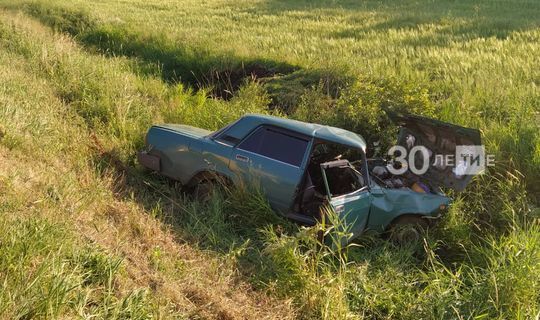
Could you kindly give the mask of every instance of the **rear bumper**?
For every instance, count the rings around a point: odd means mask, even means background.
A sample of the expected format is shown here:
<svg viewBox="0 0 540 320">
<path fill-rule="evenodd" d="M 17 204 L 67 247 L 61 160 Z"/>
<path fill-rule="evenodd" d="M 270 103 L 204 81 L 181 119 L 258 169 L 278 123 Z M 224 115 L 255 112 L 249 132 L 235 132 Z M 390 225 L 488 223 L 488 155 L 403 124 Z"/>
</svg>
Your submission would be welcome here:
<svg viewBox="0 0 540 320">
<path fill-rule="evenodd" d="M 151 170 L 160 172 L 160 159 L 158 156 L 149 154 L 145 151 L 140 151 L 137 156 L 138 160 L 139 163 L 143 166 Z"/>
</svg>

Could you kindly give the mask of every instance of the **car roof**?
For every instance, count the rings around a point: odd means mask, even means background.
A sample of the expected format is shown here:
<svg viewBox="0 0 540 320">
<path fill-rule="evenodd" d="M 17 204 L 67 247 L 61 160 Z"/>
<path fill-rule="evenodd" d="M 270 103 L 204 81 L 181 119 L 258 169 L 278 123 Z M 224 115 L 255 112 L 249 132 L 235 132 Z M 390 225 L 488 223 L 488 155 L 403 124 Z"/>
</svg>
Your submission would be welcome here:
<svg viewBox="0 0 540 320">
<path fill-rule="evenodd" d="M 307 136 L 347 146 L 354 148 L 358 148 L 364 151 L 366 150 L 366 142 L 362 136 L 353 132 L 339 128 L 318 124 L 310 123 L 289 119 L 274 116 L 258 114 L 247 114 L 241 118 L 241 122 L 248 124 L 253 128 L 260 125 L 270 125 L 297 132 Z"/>
</svg>

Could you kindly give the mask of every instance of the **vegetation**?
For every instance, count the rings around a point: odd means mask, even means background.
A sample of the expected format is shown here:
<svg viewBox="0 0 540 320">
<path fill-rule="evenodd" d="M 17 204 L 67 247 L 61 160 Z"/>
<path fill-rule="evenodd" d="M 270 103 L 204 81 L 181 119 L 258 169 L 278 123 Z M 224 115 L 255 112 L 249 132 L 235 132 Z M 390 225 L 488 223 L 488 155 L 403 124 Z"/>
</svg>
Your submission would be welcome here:
<svg viewBox="0 0 540 320">
<path fill-rule="evenodd" d="M 0 314 L 5 318 L 97 317 L 102 318 L 388 318 L 534 318 L 540 316 L 540 185 L 540 68 L 539 4 L 535 1 L 400 1 L 255 1 L 113 1 L 0 1 L 0 204 Z M 274 215 L 258 191 L 231 190 L 204 205 L 186 199 L 174 184 L 145 172 L 136 165 L 134 154 L 141 147 L 147 126 L 157 122 L 178 122 L 216 129 L 247 112 L 271 113 L 339 126 L 360 132 L 369 140 L 391 144 L 394 130 L 381 110 L 385 106 L 481 129 L 488 153 L 494 153 L 498 163 L 460 195 L 446 217 L 417 244 L 399 248 L 377 236 L 365 235 L 356 245 L 340 250 L 317 242 L 318 231 L 331 233 L 339 244 L 347 229 L 300 228 Z"/>
</svg>

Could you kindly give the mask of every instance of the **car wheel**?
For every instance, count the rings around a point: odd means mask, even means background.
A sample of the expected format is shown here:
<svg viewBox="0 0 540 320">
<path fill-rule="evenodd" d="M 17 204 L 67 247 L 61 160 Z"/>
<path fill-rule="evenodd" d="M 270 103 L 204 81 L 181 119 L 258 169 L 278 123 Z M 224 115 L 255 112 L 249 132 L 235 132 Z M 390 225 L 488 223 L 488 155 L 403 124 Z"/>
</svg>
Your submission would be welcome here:
<svg viewBox="0 0 540 320">
<path fill-rule="evenodd" d="M 211 180 L 205 180 L 201 181 L 194 187 L 193 194 L 194 199 L 200 202 L 206 202 L 210 201 L 214 193 L 215 189 L 215 183 Z"/>
<path fill-rule="evenodd" d="M 389 231 L 389 237 L 391 241 L 395 243 L 400 245 L 415 244 L 419 243 L 423 237 L 423 234 L 427 228 L 428 224 L 426 220 L 418 216 L 404 216 L 397 219 L 392 225 Z"/>
</svg>

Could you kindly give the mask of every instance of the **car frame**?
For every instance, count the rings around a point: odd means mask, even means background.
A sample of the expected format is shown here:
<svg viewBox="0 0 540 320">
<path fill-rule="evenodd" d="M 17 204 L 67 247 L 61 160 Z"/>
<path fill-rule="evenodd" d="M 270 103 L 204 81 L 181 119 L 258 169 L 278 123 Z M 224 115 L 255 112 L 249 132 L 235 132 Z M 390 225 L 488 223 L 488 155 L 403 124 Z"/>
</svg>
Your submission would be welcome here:
<svg viewBox="0 0 540 320">
<path fill-rule="evenodd" d="M 266 115 L 248 114 L 215 132 L 189 126 L 168 124 L 152 126 L 145 137 L 146 149 L 138 154 L 139 162 L 144 166 L 177 181 L 200 197 L 207 195 L 217 181 L 232 185 L 253 184 L 259 186 L 273 209 L 285 217 L 305 225 L 313 225 L 322 220 L 321 208 L 328 205 L 348 224 L 354 239 L 367 230 L 383 232 L 401 225 L 410 226 L 402 237 L 418 236 L 418 230 L 440 216 L 449 206 L 451 199 L 444 194 L 440 185 L 430 185 L 430 181 L 449 182 L 440 172 L 432 171 L 424 180 L 420 177 L 412 177 L 412 181 L 425 187 L 428 191 L 414 190 L 409 187 L 390 188 L 372 172 L 376 164 L 388 164 L 381 159 L 367 159 L 366 154 L 366 141 L 360 135 L 343 129 Z M 479 134 L 475 130 L 435 121 L 430 127 L 445 133 L 445 139 L 455 134 L 454 143 L 479 143 Z M 337 156 L 333 159 L 314 160 L 318 147 L 323 149 L 342 148 L 347 152 L 358 156 L 354 162 Z M 429 142 L 429 137 L 422 139 L 423 133 L 414 130 L 413 125 L 406 128 L 422 141 Z M 401 118 L 397 121 L 407 119 L 416 124 L 426 125 L 427 118 Z M 470 180 L 468 176 L 459 183 L 460 188 Z M 455 182 L 457 178 L 453 177 L 447 187 Z M 352 186 L 350 192 L 346 192 L 348 185 Z M 334 155 L 321 152 L 326 157 Z"/>
</svg>

